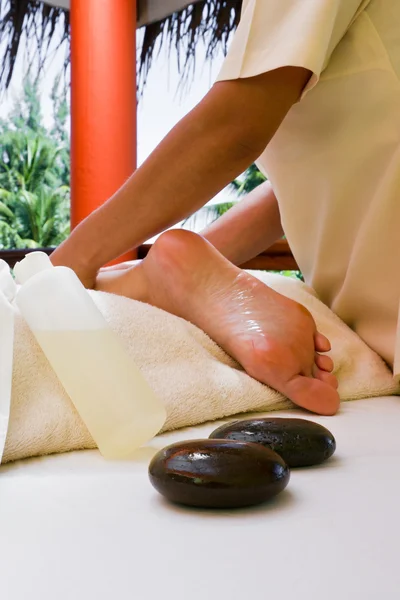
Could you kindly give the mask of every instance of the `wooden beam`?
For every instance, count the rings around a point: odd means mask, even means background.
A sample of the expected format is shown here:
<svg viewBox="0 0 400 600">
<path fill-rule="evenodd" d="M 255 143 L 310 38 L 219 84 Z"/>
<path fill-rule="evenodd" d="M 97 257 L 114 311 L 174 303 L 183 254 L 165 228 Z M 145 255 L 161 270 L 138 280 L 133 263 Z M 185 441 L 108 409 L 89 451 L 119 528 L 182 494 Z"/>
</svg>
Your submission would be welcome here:
<svg viewBox="0 0 400 600">
<path fill-rule="evenodd" d="M 242 266 L 242 268 L 258 270 L 300 270 L 291 252 L 286 240 L 281 240 L 272 246 L 266 251 Z M 26 253 L 36 250 L 25 249 L 21 250 L 0 250 L 0 259 L 5 260 L 12 268 L 16 262 L 22 260 Z M 152 245 L 150 244 L 144 244 L 138 248 L 138 258 L 142 259 L 146 257 Z M 45 248 L 40 250 L 50 254 L 55 248 Z"/>
<path fill-rule="evenodd" d="M 255 258 L 242 265 L 241 268 L 259 270 L 275 270 L 279 271 L 284 270 L 299 270 L 298 264 L 294 258 L 286 239 L 282 239 Z"/>
<path fill-rule="evenodd" d="M 292 254 L 289 245 L 285 239 L 279 241 L 257 257 L 240 266 L 241 268 L 259 270 L 300 270 Z M 138 258 L 143 259 L 148 253 L 151 247 L 151 244 L 143 244 L 138 250 Z"/>
<path fill-rule="evenodd" d="M 14 250 L 16 249 L 6 250 L 0 250 L 0 260 L 4 260 L 12 269 L 17 262 L 21 261 L 25 256 L 27 254 L 34 251 L 40 251 L 44 252 L 49 255 L 53 252 L 54 248 L 37 248 L 33 249 L 22 249 Z"/>
</svg>

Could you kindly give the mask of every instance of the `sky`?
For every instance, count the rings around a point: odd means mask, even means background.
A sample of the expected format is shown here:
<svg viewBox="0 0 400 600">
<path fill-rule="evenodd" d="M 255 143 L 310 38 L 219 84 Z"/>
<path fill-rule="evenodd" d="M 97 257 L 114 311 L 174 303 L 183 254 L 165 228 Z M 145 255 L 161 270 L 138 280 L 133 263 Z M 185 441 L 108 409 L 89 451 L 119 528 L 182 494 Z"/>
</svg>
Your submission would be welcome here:
<svg viewBox="0 0 400 600">
<path fill-rule="evenodd" d="M 156 59 L 150 72 L 143 96 L 139 103 L 138 118 L 138 153 L 139 163 L 146 158 L 153 149 L 176 123 L 185 115 L 200 101 L 210 88 L 217 75 L 223 60 L 221 53 L 212 64 L 204 61 L 204 49 L 199 46 L 196 58 L 197 66 L 195 75 L 188 89 L 182 89 L 179 85 L 180 78 L 177 68 L 176 59 L 173 54 L 169 60 L 166 50 Z"/>
<path fill-rule="evenodd" d="M 172 52 L 169 57 L 166 47 L 154 58 L 143 95 L 140 99 L 138 109 L 138 166 L 142 163 L 176 123 L 190 111 L 204 96 L 210 88 L 215 80 L 223 61 L 222 51 L 217 55 L 212 63 L 205 61 L 205 48 L 200 44 L 196 52 L 196 68 L 194 76 L 187 87 L 183 88 L 179 85 L 180 77 L 177 66 L 176 55 Z M 51 55 L 52 59 L 47 65 L 40 83 L 42 112 L 44 120 L 46 126 L 50 126 L 52 121 L 52 104 L 50 98 L 51 90 L 55 79 L 62 69 L 65 54 L 65 50 Z M 28 69 L 28 61 L 26 56 L 21 54 L 18 58 L 12 81 L 8 91 L 0 100 L 0 117 L 5 117 L 12 107 L 22 88 L 24 78 Z M 206 213 L 201 211 L 194 219 L 186 226 L 200 232 L 208 222 Z M 220 202 L 236 200 L 236 196 L 227 190 L 223 191 L 210 201 L 209 204 Z"/>
<path fill-rule="evenodd" d="M 180 78 L 177 66 L 176 55 L 172 52 L 169 58 L 166 46 L 154 60 L 147 81 L 144 93 L 139 102 L 138 113 L 138 165 L 142 163 L 173 126 L 199 102 L 211 87 L 223 62 L 223 55 L 221 50 L 212 63 L 205 61 L 205 50 L 203 46 L 199 45 L 196 52 L 196 70 L 193 78 L 187 87 L 179 86 Z M 46 126 L 50 125 L 52 120 L 52 107 L 50 99 L 50 94 L 55 77 L 62 69 L 64 53 L 57 52 L 47 66 L 41 81 L 41 89 L 42 111 Z M 15 100 L 22 88 L 23 80 L 26 75 L 28 60 L 22 53 L 18 58 L 11 86 L 0 102 L 0 117 L 5 117 L 12 107 Z M 231 194 L 224 189 L 211 203 L 233 199 Z M 202 228 L 203 224 L 200 220 L 196 225 L 196 229 Z"/>
<path fill-rule="evenodd" d="M 204 60 L 204 48 L 199 46 L 196 56 L 197 67 L 193 79 L 188 87 L 184 89 L 179 86 L 180 78 L 174 52 L 169 59 L 166 48 L 155 58 L 149 75 L 144 93 L 139 103 L 138 116 L 138 161 L 140 165 L 155 147 L 174 125 L 200 101 L 210 88 L 218 73 L 223 61 L 222 52 L 217 56 L 212 64 Z M 63 53 L 58 53 L 47 67 L 41 80 L 42 108 L 44 119 L 47 126 L 51 123 L 51 108 L 50 93 L 55 78 L 62 69 L 63 59 Z M 11 86 L 0 102 L 0 117 L 6 116 L 21 91 L 24 77 L 27 71 L 27 58 L 21 54 L 18 59 Z M 162 100 L 162 110 L 160 110 L 160 96 Z"/>
</svg>

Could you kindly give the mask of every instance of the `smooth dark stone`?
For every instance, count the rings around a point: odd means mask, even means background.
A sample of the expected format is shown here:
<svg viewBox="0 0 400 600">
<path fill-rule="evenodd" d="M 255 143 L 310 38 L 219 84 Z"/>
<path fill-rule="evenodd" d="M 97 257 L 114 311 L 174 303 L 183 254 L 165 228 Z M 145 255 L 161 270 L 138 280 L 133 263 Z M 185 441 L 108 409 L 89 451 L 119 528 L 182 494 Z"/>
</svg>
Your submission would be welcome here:
<svg viewBox="0 0 400 600">
<path fill-rule="evenodd" d="M 329 430 L 318 424 L 309 420 L 293 418 L 282 418 L 276 417 L 237 421 L 229 423 L 220 427 L 211 433 L 210 439 L 225 439 L 260 444 L 266 448 L 270 448 L 282 457 L 289 467 L 304 467 L 320 464 L 332 456 L 336 448 L 336 440 Z"/>
<path fill-rule="evenodd" d="M 149 468 L 150 481 L 156 490 L 172 502 L 196 507 L 219 508 L 237 508 L 259 504 L 266 501 L 279 493 L 288 485 L 291 471 L 279 455 L 270 450 L 255 444 L 225 440 L 191 440 L 173 444 L 159 451 L 151 462 Z"/>
</svg>

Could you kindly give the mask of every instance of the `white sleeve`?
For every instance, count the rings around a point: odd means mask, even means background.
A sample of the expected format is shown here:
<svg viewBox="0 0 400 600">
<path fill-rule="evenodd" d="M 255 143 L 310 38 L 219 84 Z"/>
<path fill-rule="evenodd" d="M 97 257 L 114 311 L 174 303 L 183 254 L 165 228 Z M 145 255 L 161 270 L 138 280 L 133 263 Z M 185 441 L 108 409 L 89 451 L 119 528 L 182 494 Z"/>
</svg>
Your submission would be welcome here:
<svg viewBox="0 0 400 600">
<path fill-rule="evenodd" d="M 241 19 L 219 76 L 218 81 L 251 77 L 285 66 L 297 66 L 310 70 L 313 74 L 303 94 L 316 85 L 322 72 L 328 64 L 332 53 L 351 25 L 371 0 L 244 0 Z"/>
</svg>

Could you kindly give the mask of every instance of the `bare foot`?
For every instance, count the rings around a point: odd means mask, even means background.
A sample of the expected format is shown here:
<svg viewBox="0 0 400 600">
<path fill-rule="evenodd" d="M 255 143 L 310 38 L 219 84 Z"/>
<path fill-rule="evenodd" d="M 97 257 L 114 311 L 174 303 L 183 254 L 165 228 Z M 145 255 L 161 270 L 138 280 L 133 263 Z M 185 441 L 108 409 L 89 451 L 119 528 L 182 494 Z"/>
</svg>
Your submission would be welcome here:
<svg viewBox="0 0 400 600">
<path fill-rule="evenodd" d="M 329 415 L 336 413 L 340 402 L 337 390 L 337 379 L 332 373 L 333 364 L 330 358 L 318 353 L 330 351 L 329 341 L 317 331 L 313 318 L 305 307 L 277 293 L 255 278 L 231 264 L 210 244 L 198 235 L 182 230 L 173 230 L 165 233 L 157 240 L 148 256 L 140 265 L 107 279 L 101 273 L 97 288 L 145 301 L 194 323 L 203 330 L 242 365 L 249 375 L 281 392 L 296 404 L 315 413 Z"/>
<path fill-rule="evenodd" d="M 109 267 L 105 267 L 101 269 L 97 276 L 95 286 L 95 290 L 128 297 L 139 301 L 148 302 L 148 284 L 143 271 L 143 260 L 131 261 Z"/>
</svg>

